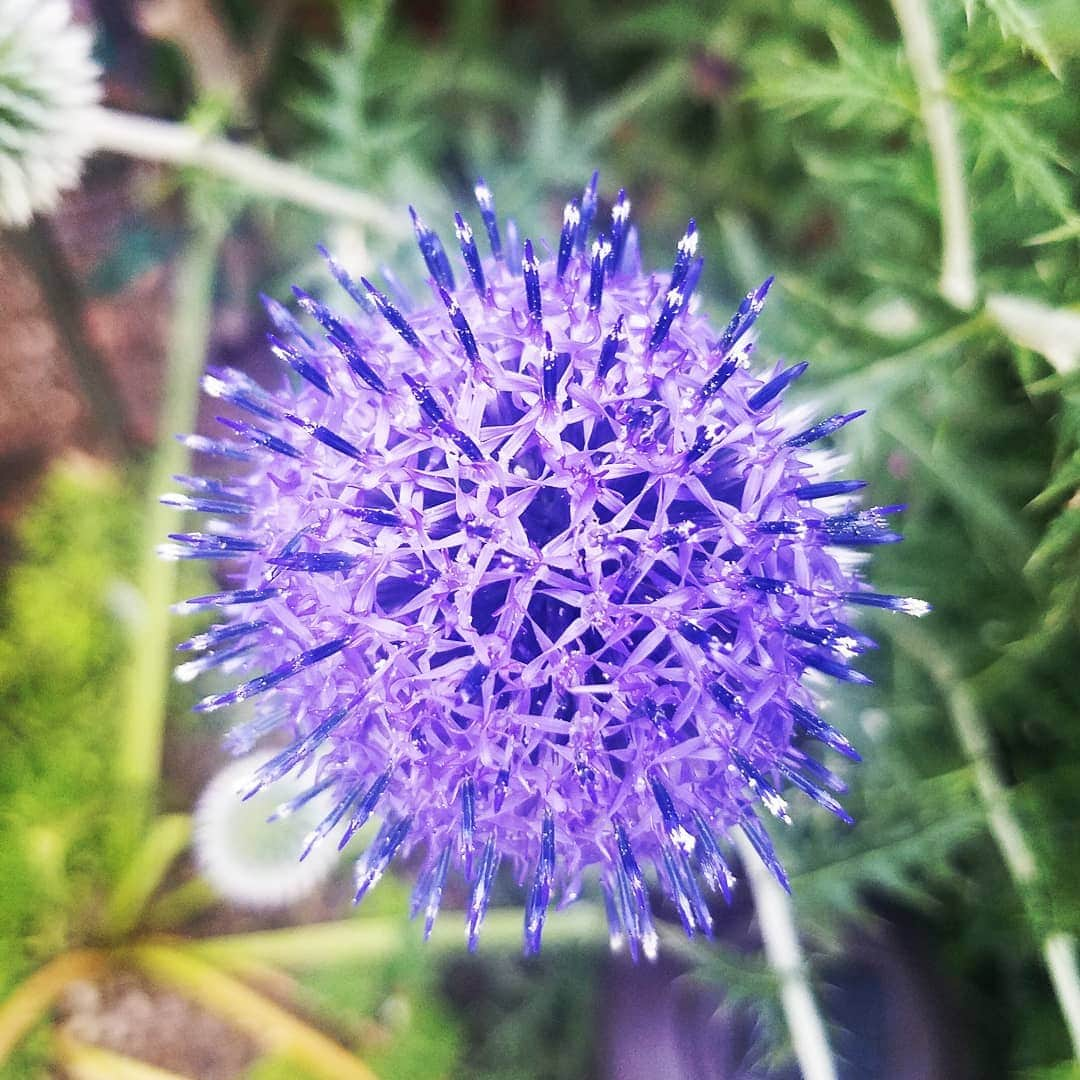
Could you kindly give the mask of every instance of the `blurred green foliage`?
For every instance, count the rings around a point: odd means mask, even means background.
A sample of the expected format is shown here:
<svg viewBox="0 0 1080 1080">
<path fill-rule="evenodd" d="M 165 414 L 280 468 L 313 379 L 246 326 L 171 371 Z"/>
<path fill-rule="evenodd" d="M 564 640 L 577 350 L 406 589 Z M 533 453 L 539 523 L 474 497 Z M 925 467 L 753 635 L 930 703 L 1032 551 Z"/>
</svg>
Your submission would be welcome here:
<svg viewBox="0 0 1080 1080">
<path fill-rule="evenodd" d="M 90 923 L 97 890 L 116 869 L 117 852 L 110 850 L 109 822 L 124 809 L 117 802 L 112 770 L 119 673 L 126 653 L 125 606 L 132 602 L 129 578 L 139 534 L 135 500 L 108 469 L 83 459 L 62 465 L 49 476 L 36 502 L 21 520 L 16 549 L 19 561 L 5 577 L 0 622 L 0 709 L 7 747 L 0 772 L 0 878 L 4 883 L 0 918 L 0 994 L 25 972 L 30 958 L 49 955 L 73 935 L 72 919 Z"/>
<path fill-rule="evenodd" d="M 129 578 L 139 534 L 136 500 L 109 470 L 84 458 L 62 464 L 49 475 L 35 503 L 21 519 L 15 550 L 18 562 L 7 572 L 0 598 L 0 716 L 5 742 L 0 783 L 0 1000 L 41 960 L 50 957 L 93 922 L 105 882 L 117 872 L 119 854 L 112 846 L 110 824 L 124 809 L 118 802 L 112 769 L 120 672 L 126 654 L 125 605 L 131 603 Z M 2 1075 L 24 1079 L 44 1067 L 47 1042 L 40 1035 L 28 1041 L 5 1067 Z"/>
</svg>

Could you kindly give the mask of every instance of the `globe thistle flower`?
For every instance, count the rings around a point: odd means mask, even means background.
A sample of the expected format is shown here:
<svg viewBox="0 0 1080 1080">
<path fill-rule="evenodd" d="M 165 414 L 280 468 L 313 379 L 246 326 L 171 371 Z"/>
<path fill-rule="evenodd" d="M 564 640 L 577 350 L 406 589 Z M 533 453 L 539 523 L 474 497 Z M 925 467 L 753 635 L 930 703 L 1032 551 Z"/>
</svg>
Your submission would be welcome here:
<svg viewBox="0 0 1080 1080">
<path fill-rule="evenodd" d="M 597 867 L 615 944 L 652 956 L 657 944 L 645 874 L 651 865 L 689 934 L 713 928 L 702 884 L 728 898 L 733 880 L 724 852 L 727 834 L 740 829 L 781 884 L 787 882 L 758 812 L 789 821 L 788 787 L 844 819 L 838 778 L 810 752 L 814 743 L 857 760 L 849 740 L 818 715 L 806 675 L 867 683 L 850 663 L 874 643 L 845 620 L 857 606 L 923 614 L 923 602 L 869 591 L 841 552 L 900 539 L 887 520 L 901 507 L 854 508 L 845 502 L 864 482 L 833 478 L 814 446 L 860 415 L 853 411 L 801 427 L 780 415 L 780 398 L 806 364 L 751 370 L 752 334 L 772 279 L 750 292 L 728 324 L 717 332 L 692 302 L 702 266 L 694 222 L 678 243 L 671 272 L 643 274 L 625 191 L 596 237 L 597 176 L 566 211 L 555 248 L 517 241 L 482 180 L 475 188 L 487 258 L 465 216 L 454 216 L 460 263 L 414 211 L 412 220 L 434 298 L 423 303 L 328 264 L 352 304 L 345 314 L 295 289 L 303 323 L 274 301 L 266 301 L 283 378 L 269 389 L 234 370 L 211 370 L 203 387 L 233 410 L 220 418 L 228 438 L 185 437 L 189 448 L 239 465 L 227 479 L 191 477 L 166 502 L 211 516 L 204 530 L 174 534 L 167 557 L 222 559 L 226 588 L 179 605 L 182 612 L 223 611 L 222 620 L 181 647 L 202 653 L 197 669 L 249 665 L 246 681 L 195 706 L 209 713 L 252 698 L 263 704 L 231 737 L 242 748 L 275 730 L 290 739 L 251 779 L 249 793 L 298 770 L 310 783 L 281 813 L 329 791 L 335 804 L 309 837 L 312 845 L 336 832 L 341 847 L 375 814 L 383 825 L 355 867 L 358 901 L 396 858 L 414 852 L 420 866 L 412 906 L 430 934 L 452 866 L 470 882 L 466 938 L 475 947 L 498 867 L 507 862 L 525 893 L 525 948 L 535 953 L 555 890 L 573 901 L 588 867 Z"/>
<path fill-rule="evenodd" d="M 54 208 L 61 192 L 77 184 L 83 159 L 92 147 L 86 120 L 100 99 L 99 68 L 92 58 L 92 35 L 86 27 L 73 24 L 68 0 L 0 0 L 0 224 L 25 225 L 35 212 Z"/>
</svg>

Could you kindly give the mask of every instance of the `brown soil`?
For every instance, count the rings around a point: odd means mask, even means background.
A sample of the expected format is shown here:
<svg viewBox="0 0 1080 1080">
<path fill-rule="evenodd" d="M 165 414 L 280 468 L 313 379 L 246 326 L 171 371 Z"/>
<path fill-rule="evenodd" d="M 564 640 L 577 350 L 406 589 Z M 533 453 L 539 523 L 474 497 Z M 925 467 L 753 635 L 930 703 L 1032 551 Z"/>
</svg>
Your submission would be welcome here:
<svg viewBox="0 0 1080 1080">
<path fill-rule="evenodd" d="M 79 981 L 69 986 L 62 1001 L 59 1025 L 63 1032 L 77 1041 L 106 1048 L 195 1080 L 236 1080 L 260 1057 L 257 1047 L 243 1034 L 213 1014 L 170 991 L 162 989 L 132 974 L 119 974 L 100 982 Z"/>
</svg>

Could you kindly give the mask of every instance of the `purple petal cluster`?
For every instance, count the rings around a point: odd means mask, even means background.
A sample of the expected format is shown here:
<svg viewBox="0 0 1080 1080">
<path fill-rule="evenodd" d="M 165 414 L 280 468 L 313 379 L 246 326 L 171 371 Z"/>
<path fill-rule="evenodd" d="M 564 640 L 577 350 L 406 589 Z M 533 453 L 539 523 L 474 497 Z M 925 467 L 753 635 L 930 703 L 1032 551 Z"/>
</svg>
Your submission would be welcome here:
<svg viewBox="0 0 1080 1080">
<path fill-rule="evenodd" d="M 525 891 L 525 947 L 537 951 L 550 902 L 576 898 L 586 869 L 597 866 L 614 941 L 651 956 L 657 947 L 645 872 L 652 867 L 689 933 L 712 930 L 703 884 L 727 898 L 733 881 L 723 849 L 730 831 L 740 829 L 783 885 L 787 882 L 757 812 L 789 820 L 784 789 L 794 788 L 845 820 L 838 778 L 810 752 L 814 743 L 857 760 L 849 740 L 820 717 L 803 677 L 814 671 L 846 682 L 868 681 L 850 663 L 874 643 L 844 620 L 852 605 L 923 614 L 922 602 L 866 591 L 842 549 L 895 541 L 891 506 L 856 509 L 847 499 L 863 482 L 834 479 L 816 445 L 860 414 L 831 416 L 803 429 L 780 416 L 780 398 L 806 364 L 751 371 L 752 333 L 772 279 L 749 293 L 727 326 L 717 332 L 692 302 L 702 266 L 694 222 L 678 243 L 671 272 L 642 273 L 625 191 L 595 237 L 599 202 L 596 176 L 566 211 L 555 248 L 517 239 L 482 180 L 475 189 L 488 255 L 464 215 L 454 215 L 455 257 L 414 211 L 413 221 L 432 296 L 423 303 L 328 264 L 350 301 L 343 312 L 295 289 L 301 319 L 267 300 L 282 378 L 269 388 L 232 369 L 208 372 L 203 387 L 225 405 L 224 438 L 185 437 L 190 448 L 236 466 L 181 480 L 188 491 L 165 499 L 210 518 L 201 531 L 173 535 L 168 557 L 221 559 L 222 590 L 179 605 L 185 613 L 217 608 L 221 620 L 180 646 L 197 656 L 180 669 L 187 678 L 210 669 L 245 672 L 241 684 L 198 703 L 204 713 L 256 698 L 255 716 L 231 733 L 241 750 L 272 732 L 283 745 L 252 779 L 249 793 L 295 771 L 311 782 L 279 815 L 329 791 L 335 807 L 307 840 L 306 850 L 334 835 L 342 847 L 373 815 L 382 825 L 355 867 L 359 900 L 398 856 L 410 856 L 420 866 L 412 905 L 430 934 L 451 868 L 468 880 L 467 936 L 474 947 L 500 865 L 506 862 Z"/>
</svg>

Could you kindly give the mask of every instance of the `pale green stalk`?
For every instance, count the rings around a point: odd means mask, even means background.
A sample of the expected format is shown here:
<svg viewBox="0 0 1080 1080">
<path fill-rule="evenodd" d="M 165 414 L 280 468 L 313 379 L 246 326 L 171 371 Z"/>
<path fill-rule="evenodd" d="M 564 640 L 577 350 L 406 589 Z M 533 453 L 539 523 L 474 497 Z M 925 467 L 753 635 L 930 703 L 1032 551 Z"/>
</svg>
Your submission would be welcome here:
<svg viewBox="0 0 1080 1080">
<path fill-rule="evenodd" d="M 969 199 L 956 113 L 949 95 L 938 49 L 938 37 L 926 0 L 892 0 L 908 60 L 916 85 L 938 191 L 941 225 L 942 259 L 939 288 L 943 297 L 958 308 L 969 311 L 974 307 L 978 296 L 975 267 L 975 256 Z"/>
<path fill-rule="evenodd" d="M 955 110 L 950 99 L 940 59 L 937 32 L 926 0 L 892 0 L 918 93 L 938 187 L 943 249 L 940 289 L 943 296 L 959 308 L 970 311 L 978 298 L 971 212 Z M 973 766 L 977 792 L 983 805 L 990 831 L 1018 891 L 1027 899 L 1032 897 L 1041 874 L 1037 858 L 1012 807 L 1005 779 L 994 756 L 991 735 L 978 709 L 975 696 L 939 650 L 907 633 L 898 633 L 896 638 L 927 669 L 946 701 L 957 739 Z M 1072 1042 L 1074 1057 L 1080 1061 L 1080 967 L 1077 962 L 1075 934 L 1055 931 L 1041 942 L 1044 960 Z"/>
<path fill-rule="evenodd" d="M 347 221 L 393 235 L 401 232 L 400 215 L 392 212 L 380 201 L 363 192 L 325 180 L 294 164 L 277 160 L 253 148 L 204 133 L 192 126 L 99 107 L 87 120 L 88 132 L 96 149 L 147 160 L 194 168 L 228 181 L 242 191 L 302 206 L 333 219 Z"/>
<path fill-rule="evenodd" d="M 140 923 L 150 898 L 157 889 L 175 860 L 187 847 L 191 834 L 191 817 L 186 814 L 166 814 L 158 817 L 151 824 L 142 843 L 127 863 L 109 899 L 105 914 L 105 929 L 111 940 L 119 940 L 131 932 Z"/>
<path fill-rule="evenodd" d="M 175 599 L 178 563 L 164 561 L 157 556 L 156 547 L 176 524 L 174 511 L 161 505 L 158 496 L 173 486 L 172 475 L 185 471 L 189 453 L 174 437 L 174 433 L 192 431 L 196 415 L 200 376 L 204 365 L 211 326 L 213 286 L 222 226 L 205 225 L 197 229 L 178 261 L 174 286 L 173 319 L 157 445 L 145 480 L 146 499 L 140 568 L 137 581 L 139 604 L 132 632 L 132 650 L 123 712 L 120 718 L 116 778 L 130 805 L 123 839 L 125 852 L 130 856 L 148 822 L 158 781 L 170 667 L 170 605 Z"/>
<path fill-rule="evenodd" d="M 419 928 L 397 916 L 360 917 L 283 929 L 198 939 L 178 946 L 230 970 L 256 961 L 293 970 L 307 970 L 329 965 L 383 960 L 421 941 Z M 580 903 L 547 919 L 543 935 L 545 949 L 567 946 L 586 947 L 607 939 L 604 912 L 588 904 Z M 480 951 L 519 951 L 522 945 L 523 917 L 519 910 L 495 909 L 485 917 L 480 939 Z M 465 928 L 449 911 L 438 922 L 426 948 L 436 952 L 460 953 L 466 941 Z"/>
<path fill-rule="evenodd" d="M 818 1009 L 809 978 L 809 970 L 800 944 L 791 900 L 763 864 L 752 846 L 737 830 L 733 837 L 754 901 L 757 920 L 767 960 L 779 982 L 781 1002 L 796 1059 L 805 1080 L 837 1080 L 837 1071 L 828 1040 L 824 1021 Z"/>
<path fill-rule="evenodd" d="M 895 627 L 894 640 L 927 671 L 943 698 L 958 741 L 972 767 L 976 790 L 982 803 L 989 829 L 1016 888 L 1032 909 L 1035 905 L 1042 872 L 1035 852 L 1012 805 L 1006 781 L 995 757 L 992 738 L 978 707 L 974 694 L 940 649 L 925 637 Z M 1077 962 L 1075 935 L 1067 930 L 1050 932 L 1042 941 L 1041 948 L 1053 988 L 1069 1032 L 1075 1058 L 1080 1062 L 1080 969 Z"/>
</svg>

